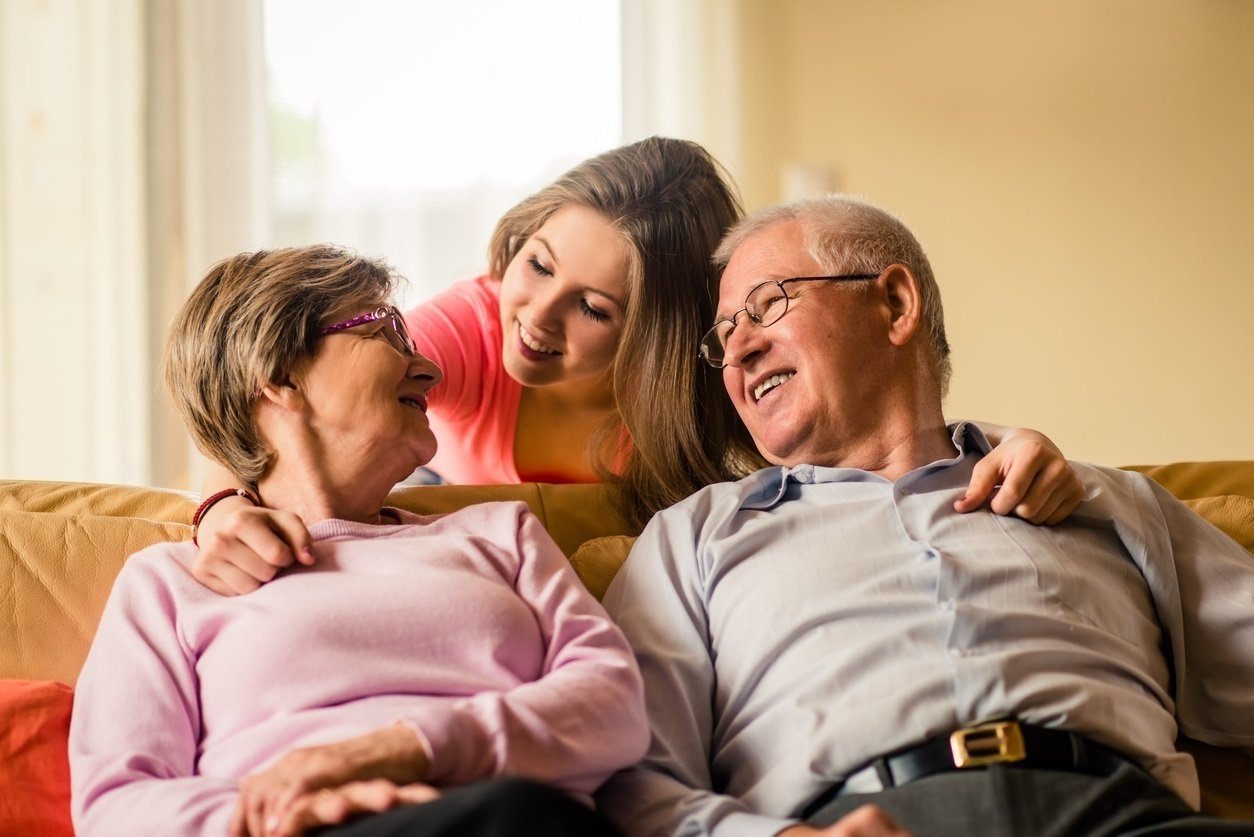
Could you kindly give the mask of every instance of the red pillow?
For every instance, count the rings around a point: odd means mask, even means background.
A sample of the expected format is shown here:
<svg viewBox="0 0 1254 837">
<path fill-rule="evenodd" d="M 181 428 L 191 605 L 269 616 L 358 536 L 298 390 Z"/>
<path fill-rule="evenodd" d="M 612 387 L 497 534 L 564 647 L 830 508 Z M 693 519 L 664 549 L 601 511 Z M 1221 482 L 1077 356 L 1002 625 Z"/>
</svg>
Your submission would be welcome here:
<svg viewBox="0 0 1254 837">
<path fill-rule="evenodd" d="M 48 835 L 52 837 L 73 837 L 71 818 L 68 755 L 68 734 L 73 692 L 68 685 L 52 681 L 0 680 L 0 789 L 0 835 Z"/>
</svg>

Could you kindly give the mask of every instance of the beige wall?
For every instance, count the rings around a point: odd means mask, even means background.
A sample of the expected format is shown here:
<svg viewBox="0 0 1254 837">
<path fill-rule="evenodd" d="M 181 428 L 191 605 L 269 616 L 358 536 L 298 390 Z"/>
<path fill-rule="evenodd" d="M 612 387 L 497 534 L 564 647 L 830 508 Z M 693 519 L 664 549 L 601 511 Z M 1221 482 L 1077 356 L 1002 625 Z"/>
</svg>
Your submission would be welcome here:
<svg viewBox="0 0 1254 837">
<path fill-rule="evenodd" d="M 908 0 L 739 0 L 734 48 L 741 96 L 734 103 L 738 134 L 709 140 L 737 174 L 750 209 L 781 199 L 789 167 L 831 173 L 835 185 L 893 210 L 916 230 L 930 251 L 945 297 L 956 368 L 947 414 L 1040 427 L 1074 457 L 1113 464 L 1254 457 L 1254 272 L 1247 253 L 1254 242 L 1254 3 L 1225 0 L 1062 0 L 1046 3 L 968 0 L 931 3 Z"/>
</svg>

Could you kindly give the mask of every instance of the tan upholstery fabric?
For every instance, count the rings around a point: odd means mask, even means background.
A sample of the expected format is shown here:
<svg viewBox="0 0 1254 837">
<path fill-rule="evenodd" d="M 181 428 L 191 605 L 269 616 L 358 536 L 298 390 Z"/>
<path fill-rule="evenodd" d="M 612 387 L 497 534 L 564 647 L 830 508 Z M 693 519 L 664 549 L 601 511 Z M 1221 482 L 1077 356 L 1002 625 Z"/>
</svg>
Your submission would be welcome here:
<svg viewBox="0 0 1254 837">
<path fill-rule="evenodd" d="M 153 542 L 190 539 L 190 526 L 179 523 L 160 523 L 138 518 L 0 510 L 0 638 L 0 678 L 51 679 L 73 685 L 91 642 L 112 583 L 126 557 Z"/>
</svg>

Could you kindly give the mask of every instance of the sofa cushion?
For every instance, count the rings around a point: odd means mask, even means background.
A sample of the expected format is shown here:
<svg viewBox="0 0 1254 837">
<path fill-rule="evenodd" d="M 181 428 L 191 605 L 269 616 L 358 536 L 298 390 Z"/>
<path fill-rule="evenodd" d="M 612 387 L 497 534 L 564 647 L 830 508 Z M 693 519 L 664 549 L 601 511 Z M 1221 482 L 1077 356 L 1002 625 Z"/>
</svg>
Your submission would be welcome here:
<svg viewBox="0 0 1254 837">
<path fill-rule="evenodd" d="M 64 684 L 50 681 L 0 680 L 0 789 L 0 835 L 40 835 L 44 837 L 73 837 L 70 809 L 67 745 L 73 691 Z"/>
<path fill-rule="evenodd" d="M 133 518 L 0 510 L 0 637 L 0 677 L 59 681 L 73 685 L 91 642 L 113 582 L 127 556 L 155 542 L 190 538 L 190 525 Z"/>
<path fill-rule="evenodd" d="M 595 538 L 585 542 L 570 558 L 571 563 L 583 582 L 598 600 L 602 599 L 608 587 L 624 561 L 635 541 L 635 537 L 624 535 L 616 535 Z"/>
</svg>

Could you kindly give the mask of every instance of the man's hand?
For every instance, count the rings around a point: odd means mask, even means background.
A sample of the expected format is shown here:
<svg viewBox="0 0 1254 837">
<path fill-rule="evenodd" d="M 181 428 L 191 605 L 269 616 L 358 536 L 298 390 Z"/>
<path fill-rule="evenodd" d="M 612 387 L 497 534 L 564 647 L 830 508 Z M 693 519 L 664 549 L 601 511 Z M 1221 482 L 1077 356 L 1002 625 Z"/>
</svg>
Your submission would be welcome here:
<svg viewBox="0 0 1254 837">
<path fill-rule="evenodd" d="M 399 786 L 383 778 L 367 781 L 350 783 L 334 788 L 324 789 L 297 797 L 268 832 L 266 837 L 297 837 L 309 829 L 340 824 L 352 816 L 367 813 L 378 813 L 403 805 L 421 804 L 439 798 L 440 792 L 431 786 L 419 783 Z"/>
<path fill-rule="evenodd" d="M 965 513 L 980 508 L 987 502 L 993 512 L 1004 515 L 1013 514 L 1034 524 L 1055 525 L 1067 518 L 1083 498 L 1083 486 L 1075 472 L 1052 441 L 1036 431 L 1025 429 L 1007 430 L 1000 443 L 976 465 L 966 495 L 954 504 L 955 511 Z"/>
<path fill-rule="evenodd" d="M 409 785 L 424 779 L 428 766 L 427 754 L 414 731 L 399 723 L 390 727 L 337 743 L 294 750 L 285 755 L 267 770 L 246 777 L 240 781 L 240 797 L 231 825 L 230 834 L 234 837 L 259 837 L 267 832 L 267 825 L 280 823 L 297 799 L 323 789 L 334 789 L 360 780 L 385 779 L 396 785 Z"/>
<path fill-rule="evenodd" d="M 804 824 L 795 825 L 779 832 L 775 837 L 909 837 L 909 833 L 898 825 L 889 815 L 877 807 L 869 804 L 860 807 L 829 826 L 818 828 Z"/>
<path fill-rule="evenodd" d="M 201 584 L 222 595 L 238 595 L 251 592 L 274 578 L 279 571 L 297 561 L 308 566 L 314 563 L 310 536 L 302 520 L 295 513 L 256 507 L 241 499 L 227 498 L 209 509 L 198 528 L 200 551 L 193 564 L 192 574 Z"/>
</svg>

